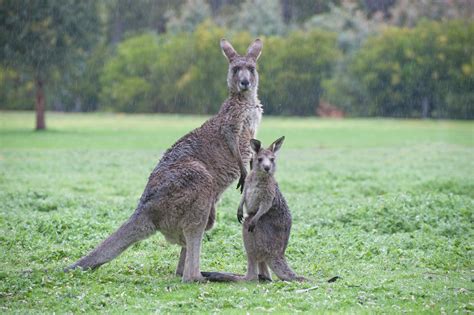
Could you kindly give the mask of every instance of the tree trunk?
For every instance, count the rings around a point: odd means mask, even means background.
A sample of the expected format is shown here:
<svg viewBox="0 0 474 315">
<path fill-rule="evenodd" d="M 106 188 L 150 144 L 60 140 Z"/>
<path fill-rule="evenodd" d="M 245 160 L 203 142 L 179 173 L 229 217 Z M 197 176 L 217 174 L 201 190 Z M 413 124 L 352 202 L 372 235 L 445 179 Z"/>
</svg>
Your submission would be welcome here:
<svg viewBox="0 0 474 315">
<path fill-rule="evenodd" d="M 44 87 L 43 89 L 44 84 L 43 80 L 40 78 L 36 78 L 36 99 L 35 103 L 36 117 L 36 130 L 42 130 L 46 129 L 45 120 L 45 102 Z"/>
<path fill-rule="evenodd" d="M 290 4 L 290 0 L 282 0 L 280 1 L 281 7 L 281 14 L 284 22 L 287 24 L 291 21 L 292 15 L 292 9 Z"/>
<path fill-rule="evenodd" d="M 424 97 L 422 100 L 422 104 L 421 104 L 422 109 L 421 114 L 422 119 L 425 119 L 430 118 L 431 114 L 430 116 L 431 111 L 430 108 L 430 103 L 427 97 Z"/>
</svg>

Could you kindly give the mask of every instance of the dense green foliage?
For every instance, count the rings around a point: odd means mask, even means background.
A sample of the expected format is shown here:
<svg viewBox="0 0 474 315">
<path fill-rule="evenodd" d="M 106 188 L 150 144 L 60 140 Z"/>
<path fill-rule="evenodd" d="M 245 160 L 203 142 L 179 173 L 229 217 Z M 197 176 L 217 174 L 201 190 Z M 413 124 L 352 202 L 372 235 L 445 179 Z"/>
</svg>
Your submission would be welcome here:
<svg viewBox="0 0 474 315">
<path fill-rule="evenodd" d="M 347 110 L 357 115 L 416 117 L 425 116 L 463 118 L 474 118 L 474 58 L 472 54 L 474 50 L 474 23 L 457 20 L 444 23 L 425 22 L 412 29 L 400 28 L 390 28 L 379 35 L 369 39 L 353 58 L 343 80 L 334 80 L 328 84 L 328 98 L 335 103 L 343 105 Z"/>
<path fill-rule="evenodd" d="M 103 108 L 128 112 L 155 112 L 215 113 L 227 95 L 226 84 L 227 62 L 216 44 L 225 35 L 225 30 L 216 26 L 209 22 L 204 22 L 192 33 L 182 33 L 171 36 L 167 34 L 160 35 L 148 34 L 129 38 L 118 46 L 116 55 L 105 64 L 100 83 L 104 86 L 101 97 L 101 104 L 109 104 Z M 321 93 L 320 82 L 330 75 L 331 67 L 338 56 L 334 35 L 323 32 L 314 31 L 306 33 L 297 32 L 284 37 L 270 37 L 265 39 L 265 53 L 260 60 L 261 86 L 259 95 L 263 102 L 267 113 L 307 115 L 313 114 Z M 236 33 L 232 41 L 237 50 L 244 54 L 252 37 L 247 33 Z"/>
<path fill-rule="evenodd" d="M 86 51 L 90 49 L 98 38 L 97 33 L 99 26 L 99 20 L 96 2 L 91 0 L 79 1 L 70 0 L 60 1 L 55 0 L 25 1 L 5 0 L 0 3 L 0 66 L 0 82 L 7 87 L 2 88 L 0 94 L 2 98 L 2 108 L 24 108 L 24 96 L 29 95 L 33 81 L 35 88 L 36 130 L 46 129 L 44 114 L 46 107 L 44 86 L 51 82 L 50 78 L 56 73 L 64 74 L 54 81 L 61 82 L 67 77 L 68 70 L 73 72 L 75 67 L 80 67 L 81 62 L 85 59 Z M 29 80 L 14 80 L 26 76 Z"/>
<path fill-rule="evenodd" d="M 322 93 L 321 83 L 323 79 L 330 77 L 334 66 L 340 57 L 340 53 L 336 46 L 336 39 L 335 34 L 316 30 L 308 32 L 294 32 L 283 38 L 279 37 L 270 37 L 265 40 L 265 54 L 260 60 L 261 86 L 259 95 L 265 108 L 265 112 L 269 114 L 314 115 Z"/>
<path fill-rule="evenodd" d="M 75 272 L 64 274 L 60 270 L 95 246 L 131 214 L 143 189 L 149 174 L 165 149 L 189 130 L 200 125 L 205 117 L 165 115 L 65 114 L 48 113 L 50 130 L 40 133 L 30 131 L 33 113 L 4 113 L 0 113 L 0 252 L 0 304 L 3 313 L 57 313 L 76 312 L 139 313 L 166 312 L 179 313 L 224 311 L 239 313 L 283 312 L 404 313 L 472 313 L 474 166 L 473 123 L 444 121 L 360 120 L 331 120 L 264 117 L 259 136 L 266 144 L 281 135 L 287 136 L 278 161 L 277 179 L 292 211 L 294 220 L 287 256 L 290 263 L 297 272 L 313 279 L 308 283 L 287 283 L 278 281 L 268 284 L 183 284 L 173 274 L 180 249 L 169 244 L 158 234 L 132 247 L 117 259 L 94 272 Z M 202 269 L 243 272 L 246 266 L 239 225 L 235 215 L 240 195 L 232 186 L 223 196 L 218 206 L 217 226 L 205 235 L 202 253 Z M 325 282 L 336 274 L 343 278 L 333 283 Z"/>
<path fill-rule="evenodd" d="M 33 109 L 34 87 L 43 85 L 37 80 L 40 72 L 47 81 L 46 102 L 49 109 L 64 111 L 88 111 L 206 113 L 214 113 L 226 97 L 226 61 L 220 54 L 219 39 L 226 36 L 243 53 L 252 39 L 262 36 L 264 45 L 260 68 L 261 79 L 260 97 L 268 113 L 279 115 L 325 115 L 317 108 L 322 104 L 333 109 L 341 109 L 350 116 L 428 117 L 469 119 L 474 117 L 472 40 L 474 11 L 468 0 L 450 1 L 368 0 L 347 1 L 333 0 L 249 0 L 245 1 L 229 0 L 109 0 L 104 2 L 86 1 L 28 0 L 14 1 L 6 0 L 0 8 L 0 109 Z"/>
</svg>

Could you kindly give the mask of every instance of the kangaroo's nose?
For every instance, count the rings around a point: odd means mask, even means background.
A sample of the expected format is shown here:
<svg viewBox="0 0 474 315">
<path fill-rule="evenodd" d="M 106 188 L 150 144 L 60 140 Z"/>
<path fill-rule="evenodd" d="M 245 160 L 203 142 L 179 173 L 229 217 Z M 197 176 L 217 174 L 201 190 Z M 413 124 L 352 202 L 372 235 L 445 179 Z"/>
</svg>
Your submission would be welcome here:
<svg viewBox="0 0 474 315">
<path fill-rule="evenodd" d="M 246 88 L 248 87 L 250 83 L 249 81 L 245 79 L 246 80 L 243 80 L 240 82 L 241 86 Z"/>
<path fill-rule="evenodd" d="M 264 170 L 267 172 L 269 172 L 270 168 L 270 166 L 264 166 Z"/>
</svg>

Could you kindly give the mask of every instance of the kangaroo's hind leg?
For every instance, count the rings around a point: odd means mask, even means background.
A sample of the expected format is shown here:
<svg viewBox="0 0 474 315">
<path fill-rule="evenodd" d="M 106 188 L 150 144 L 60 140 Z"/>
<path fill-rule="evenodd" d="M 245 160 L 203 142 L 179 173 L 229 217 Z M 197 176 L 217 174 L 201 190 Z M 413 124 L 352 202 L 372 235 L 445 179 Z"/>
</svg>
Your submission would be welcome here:
<svg viewBox="0 0 474 315">
<path fill-rule="evenodd" d="M 216 214 L 215 203 L 213 203 L 211 207 L 207 223 L 205 228 L 205 232 L 206 231 L 210 230 L 214 226 Z"/>
<path fill-rule="evenodd" d="M 194 229 L 184 231 L 184 236 L 186 240 L 186 249 L 185 262 L 183 272 L 183 282 L 200 281 L 206 280 L 201 274 L 200 271 L 200 255 L 202 239 L 204 231 L 204 227 L 197 227 Z"/>
<path fill-rule="evenodd" d="M 292 281 L 296 280 L 298 281 L 302 281 L 306 280 L 306 278 L 296 275 L 293 270 L 289 267 L 284 257 L 277 257 L 270 259 L 268 262 L 272 270 L 281 280 L 288 281 Z"/>
<path fill-rule="evenodd" d="M 185 246 L 181 248 L 181 250 L 179 260 L 176 270 L 176 275 L 182 277 L 183 275 L 185 265 L 186 253 L 186 248 Z"/>
</svg>

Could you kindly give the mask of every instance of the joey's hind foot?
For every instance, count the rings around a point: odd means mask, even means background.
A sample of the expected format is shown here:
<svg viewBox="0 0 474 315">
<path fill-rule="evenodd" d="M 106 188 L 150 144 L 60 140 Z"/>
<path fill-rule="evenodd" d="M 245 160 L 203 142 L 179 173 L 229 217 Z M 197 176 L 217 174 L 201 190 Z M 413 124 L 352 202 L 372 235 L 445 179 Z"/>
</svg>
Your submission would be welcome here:
<svg viewBox="0 0 474 315">
<path fill-rule="evenodd" d="M 305 277 L 301 276 L 296 276 L 295 279 L 296 281 L 303 282 L 307 282 L 311 281 L 311 280 Z"/>
</svg>

